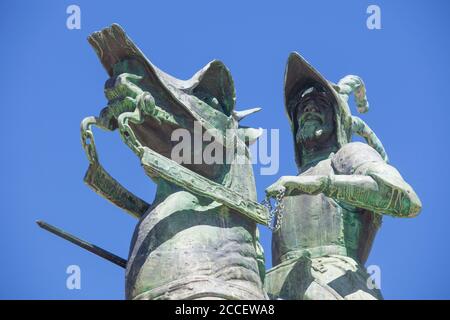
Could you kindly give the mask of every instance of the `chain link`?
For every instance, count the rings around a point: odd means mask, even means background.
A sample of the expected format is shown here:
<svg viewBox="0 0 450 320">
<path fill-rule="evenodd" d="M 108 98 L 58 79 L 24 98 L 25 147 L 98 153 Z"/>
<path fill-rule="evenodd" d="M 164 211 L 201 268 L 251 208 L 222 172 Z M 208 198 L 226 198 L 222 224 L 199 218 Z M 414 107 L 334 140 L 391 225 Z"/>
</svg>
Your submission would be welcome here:
<svg viewBox="0 0 450 320">
<path fill-rule="evenodd" d="M 283 201 L 285 194 L 285 189 L 282 189 L 275 197 L 275 206 L 276 207 L 272 208 L 271 197 L 267 195 L 261 204 L 267 208 L 269 213 L 269 223 L 268 228 L 274 232 L 279 230 L 281 226 L 285 207 Z"/>
<path fill-rule="evenodd" d="M 93 133 L 91 127 L 97 125 L 97 119 L 92 116 L 91 117 L 87 117 L 82 121 L 81 126 L 81 140 L 83 148 L 87 156 L 89 162 L 93 164 L 99 161 L 97 152 Z"/>
</svg>

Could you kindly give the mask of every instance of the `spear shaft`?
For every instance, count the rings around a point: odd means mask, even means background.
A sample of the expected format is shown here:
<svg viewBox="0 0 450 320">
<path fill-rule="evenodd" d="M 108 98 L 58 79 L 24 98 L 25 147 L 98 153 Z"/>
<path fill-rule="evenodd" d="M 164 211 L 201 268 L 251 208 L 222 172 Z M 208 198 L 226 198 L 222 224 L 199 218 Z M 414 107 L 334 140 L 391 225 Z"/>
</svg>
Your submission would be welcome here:
<svg viewBox="0 0 450 320">
<path fill-rule="evenodd" d="M 39 227 L 52 233 L 82 248 L 115 264 L 125 269 L 128 261 L 110 252 L 90 243 L 76 237 L 43 221 L 36 221 Z"/>
</svg>

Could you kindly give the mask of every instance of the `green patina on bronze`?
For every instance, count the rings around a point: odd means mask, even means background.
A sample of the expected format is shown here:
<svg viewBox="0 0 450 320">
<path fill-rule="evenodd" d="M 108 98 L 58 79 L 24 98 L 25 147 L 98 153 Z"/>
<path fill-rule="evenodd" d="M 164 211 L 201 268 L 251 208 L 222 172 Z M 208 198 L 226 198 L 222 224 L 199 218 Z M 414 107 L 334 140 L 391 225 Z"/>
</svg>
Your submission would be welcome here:
<svg viewBox="0 0 450 320">
<path fill-rule="evenodd" d="M 245 114 L 234 111 L 235 96 L 232 78 L 227 68 L 219 61 L 212 61 L 189 80 L 183 81 L 166 74 L 150 63 L 119 26 L 114 25 L 90 36 L 88 40 L 94 48 L 110 77 L 105 86 L 105 93 L 109 103 L 98 117 L 88 117 L 82 124 L 82 142 L 91 164 L 85 180 L 95 191 L 140 219 L 133 237 L 126 270 L 126 297 L 130 299 L 184 299 L 207 298 L 244 299 L 265 299 L 266 295 L 263 289 L 263 280 L 265 273 L 263 252 L 259 243 L 256 223 L 268 225 L 268 210 L 256 201 L 256 192 L 248 147 L 249 141 L 257 138 L 254 131 L 239 126 L 239 121 Z M 117 183 L 100 165 L 91 128 L 92 124 L 108 130 L 119 129 L 121 138 L 139 158 L 146 174 L 157 184 L 157 193 L 154 202 L 148 206 Z M 242 148 L 247 161 L 243 164 L 235 161 L 221 164 L 180 164 L 170 159 L 170 152 L 175 143 L 170 140 L 172 131 L 181 128 L 193 131 L 194 122 L 198 122 L 224 150 Z"/>
<path fill-rule="evenodd" d="M 285 78 L 285 103 L 293 134 L 299 175 L 282 177 L 266 190 L 268 196 L 275 196 L 280 193 L 287 195 L 282 202 L 285 209 L 283 224 L 274 234 L 272 242 L 272 259 L 275 266 L 267 272 L 265 287 L 270 297 L 282 299 L 381 299 L 380 291 L 367 285 L 368 276 L 364 266 L 377 231 L 381 224 L 382 213 L 398 217 L 412 217 L 418 214 L 421 208 L 420 200 L 409 185 L 404 181 L 396 169 L 387 163 L 387 156 L 383 146 L 375 134 L 362 119 L 351 115 L 348 99 L 353 92 L 359 112 L 366 112 L 368 108 L 364 84 L 358 76 L 346 76 L 336 84 L 330 83 L 297 53 L 292 53 L 288 61 Z M 351 142 L 352 134 L 357 134 L 365 138 L 367 143 Z"/>
<path fill-rule="evenodd" d="M 161 71 L 149 61 L 118 25 L 113 25 L 87 38 L 110 77 L 104 86 L 108 104 L 97 117 L 86 117 L 81 124 L 81 140 L 90 165 L 83 181 L 94 191 L 139 220 L 132 239 L 128 259 L 124 259 L 48 224 L 40 221 L 39 226 L 126 269 L 126 299 L 382 299 L 380 291 L 367 285 L 368 276 L 364 266 L 384 213 L 396 217 L 414 217 L 421 209 L 420 200 L 394 167 L 388 164 L 388 157 L 380 140 L 362 119 L 351 114 L 347 99 L 353 94 L 359 113 L 368 112 L 368 105 L 364 82 L 357 76 L 346 76 L 336 84 L 328 81 L 297 53 L 290 54 L 285 75 L 285 104 L 293 135 L 298 175 L 283 177 L 266 189 L 267 196 L 263 204 L 257 203 L 256 190 L 248 146 L 260 136 L 261 130 L 239 126 L 239 121 L 260 108 L 235 112 L 235 92 L 231 73 L 221 61 L 213 60 L 188 80 L 179 80 Z M 151 204 L 134 195 L 111 176 L 101 165 L 92 130 L 93 126 L 109 131 L 118 130 L 122 140 L 137 156 L 145 172 L 157 185 L 156 197 Z M 225 158 L 220 163 L 179 163 L 170 158 L 176 143 L 170 137 L 176 129 L 184 129 L 194 136 L 197 123 L 226 154 L 242 151 L 241 158 Z M 265 225 L 274 230 L 272 242 L 272 259 L 274 267 L 266 272 L 257 224 Z M 189 152 L 192 157 L 206 149 L 208 143 L 203 141 Z M 367 143 L 352 142 L 353 133 L 364 137 Z M 275 209 L 271 208 L 270 197 L 275 198 Z M 277 220 L 271 228 L 272 217 Z"/>
</svg>

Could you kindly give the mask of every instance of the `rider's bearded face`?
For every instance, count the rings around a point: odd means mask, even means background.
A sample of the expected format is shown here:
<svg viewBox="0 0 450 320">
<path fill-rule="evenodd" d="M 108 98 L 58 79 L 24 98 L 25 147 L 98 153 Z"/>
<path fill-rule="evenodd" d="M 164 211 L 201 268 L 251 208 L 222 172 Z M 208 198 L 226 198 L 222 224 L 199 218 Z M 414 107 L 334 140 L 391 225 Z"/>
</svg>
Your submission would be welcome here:
<svg viewBox="0 0 450 320">
<path fill-rule="evenodd" d="M 297 110 L 296 118 L 298 126 L 296 137 L 296 142 L 300 144 L 307 149 L 318 149 L 323 145 L 329 142 L 334 132 L 334 109 L 329 99 L 326 94 L 315 89 L 308 89 L 306 94 L 302 95 L 296 110 Z"/>
</svg>

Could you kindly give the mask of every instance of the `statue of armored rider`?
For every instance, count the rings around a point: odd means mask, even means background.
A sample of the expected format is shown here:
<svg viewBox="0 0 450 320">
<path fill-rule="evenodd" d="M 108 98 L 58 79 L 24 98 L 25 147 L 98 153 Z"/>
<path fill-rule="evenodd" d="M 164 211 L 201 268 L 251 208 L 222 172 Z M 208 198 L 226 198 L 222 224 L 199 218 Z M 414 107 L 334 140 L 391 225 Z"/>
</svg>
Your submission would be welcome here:
<svg viewBox="0 0 450 320">
<path fill-rule="evenodd" d="M 349 96 L 353 93 L 359 113 L 368 111 L 364 82 L 357 76 L 346 76 L 336 84 L 328 81 L 297 53 L 291 53 L 287 63 L 284 90 L 286 111 L 290 122 L 294 141 L 296 162 L 299 172 L 297 176 L 284 176 L 265 190 L 268 195 L 281 200 L 277 218 L 279 228 L 274 234 L 272 242 L 272 258 L 274 267 L 267 272 L 265 285 L 270 298 L 278 299 L 383 299 L 380 291 L 374 286 L 367 286 L 368 275 L 364 266 L 384 214 L 396 217 L 414 217 L 421 211 L 421 202 L 411 186 L 405 182 L 398 171 L 389 164 L 384 148 L 372 130 L 358 117 L 351 115 L 348 103 Z M 364 137 L 367 143 L 351 142 L 353 133 Z M 284 215 L 280 214 L 284 206 Z"/>
</svg>

